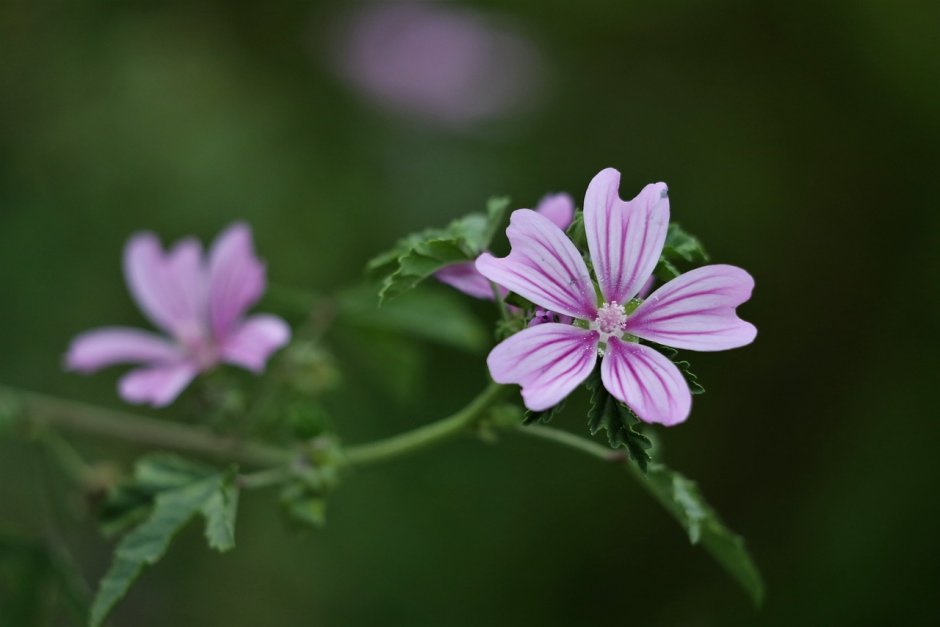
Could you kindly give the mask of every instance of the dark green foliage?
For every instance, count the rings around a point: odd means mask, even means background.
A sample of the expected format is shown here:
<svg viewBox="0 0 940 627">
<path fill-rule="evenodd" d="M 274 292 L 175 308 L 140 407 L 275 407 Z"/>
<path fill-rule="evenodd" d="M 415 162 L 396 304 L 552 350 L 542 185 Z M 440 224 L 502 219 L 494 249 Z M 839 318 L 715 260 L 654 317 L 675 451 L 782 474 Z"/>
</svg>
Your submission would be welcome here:
<svg viewBox="0 0 940 627">
<path fill-rule="evenodd" d="M 504 221 L 509 202 L 508 197 L 491 198 L 484 213 L 473 213 L 453 221 L 445 228 L 427 230 L 407 236 L 399 241 L 393 249 L 372 259 L 366 267 L 370 275 L 383 279 L 379 294 L 380 303 L 408 291 L 433 273 L 447 265 L 473 259 L 488 248 L 492 239 Z"/>
<path fill-rule="evenodd" d="M 662 282 L 666 282 L 680 275 L 683 267 L 689 270 L 709 262 L 709 256 L 700 241 L 694 236 L 686 232 L 677 223 L 670 223 L 664 247 L 658 264 L 654 272 L 657 278 Z"/>
<path fill-rule="evenodd" d="M 654 496 L 680 524 L 686 531 L 692 544 L 701 544 L 748 593 L 757 606 L 763 602 L 764 586 L 760 573 L 746 549 L 743 538 L 727 528 L 714 510 L 704 499 L 696 483 L 659 463 L 650 463 L 644 483 Z"/>
<path fill-rule="evenodd" d="M 609 394 L 601 380 L 599 367 L 588 379 L 586 384 L 591 394 L 588 421 L 590 433 L 594 435 L 602 429 L 606 430 L 609 443 L 612 448 L 624 447 L 631 458 L 644 473 L 652 460 L 648 452 L 652 447 L 652 441 L 637 429 L 641 422 L 628 407 Z"/>
<path fill-rule="evenodd" d="M 387 332 L 443 345 L 473 353 L 481 352 L 489 345 L 489 333 L 470 308 L 466 298 L 450 288 L 416 290 L 385 303 L 381 308 L 371 286 L 363 286 L 345 291 L 337 296 L 337 305 L 340 316 L 338 323 L 350 328 Z"/>
<path fill-rule="evenodd" d="M 10 537 L 0 537 L 0 624 L 14 626 L 58 624 L 55 620 L 64 608 L 77 621 L 83 621 L 87 613 L 88 597 L 85 583 L 66 555 L 36 541 Z"/>
<path fill-rule="evenodd" d="M 566 231 L 567 235 L 579 250 L 586 250 L 586 236 L 583 218 L 583 211 L 578 208 L 574 215 L 571 223 Z"/>
<path fill-rule="evenodd" d="M 145 566 L 154 564 L 163 556 L 176 533 L 196 515 L 201 514 L 206 520 L 206 538 L 210 547 L 223 552 L 234 547 L 234 528 L 238 497 L 234 471 L 222 472 L 174 456 L 160 454 L 142 458 L 136 466 L 133 480 L 114 491 L 106 504 L 112 531 L 139 522 L 117 545 L 113 562 L 100 584 L 91 607 L 90 626 L 99 626 L 137 578 Z"/>
<path fill-rule="evenodd" d="M 523 415 L 522 423 L 525 425 L 535 424 L 539 423 L 546 424 L 550 422 L 553 418 L 564 410 L 565 404 L 565 399 L 564 399 L 556 405 L 544 411 L 536 412 L 530 410 L 526 410 Z"/>
</svg>

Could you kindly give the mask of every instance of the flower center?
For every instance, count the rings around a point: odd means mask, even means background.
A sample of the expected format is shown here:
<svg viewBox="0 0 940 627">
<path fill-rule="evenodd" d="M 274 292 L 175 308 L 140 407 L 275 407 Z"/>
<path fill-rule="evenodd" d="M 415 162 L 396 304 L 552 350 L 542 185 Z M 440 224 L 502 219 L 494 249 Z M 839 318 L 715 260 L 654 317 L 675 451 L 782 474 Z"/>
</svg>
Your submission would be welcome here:
<svg viewBox="0 0 940 627">
<path fill-rule="evenodd" d="M 593 326 L 598 331 L 604 336 L 608 336 L 622 333 L 627 320 L 627 315 L 625 309 L 622 305 L 611 302 L 607 302 L 599 310 Z"/>
</svg>

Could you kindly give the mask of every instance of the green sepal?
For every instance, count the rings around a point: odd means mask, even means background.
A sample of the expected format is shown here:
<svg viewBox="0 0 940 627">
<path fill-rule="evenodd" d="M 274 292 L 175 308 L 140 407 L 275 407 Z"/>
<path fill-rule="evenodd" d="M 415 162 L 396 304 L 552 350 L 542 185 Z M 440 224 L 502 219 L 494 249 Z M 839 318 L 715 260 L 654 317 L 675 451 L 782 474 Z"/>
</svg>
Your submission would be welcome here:
<svg viewBox="0 0 940 627">
<path fill-rule="evenodd" d="M 326 525 L 326 497 L 320 492 L 312 489 L 302 481 L 296 481 L 285 485 L 280 494 L 280 502 L 283 510 L 289 522 L 301 528 L 307 528 L 320 529 Z"/>
<path fill-rule="evenodd" d="M 637 429 L 640 424 L 639 418 L 624 404 L 609 394 L 602 382 L 599 367 L 586 380 L 586 385 L 591 394 L 588 416 L 588 426 L 592 436 L 602 429 L 606 430 L 609 444 L 614 449 L 624 447 L 632 460 L 645 474 L 651 461 L 649 451 L 653 446 L 652 441 Z"/>
<path fill-rule="evenodd" d="M 446 265 L 474 259 L 489 247 L 493 237 L 503 223 L 509 204 L 509 198 L 501 197 L 489 199 L 485 213 L 473 213 L 453 221 L 447 227 L 439 229 L 428 229 L 401 239 L 393 249 L 374 258 L 367 265 L 367 271 L 373 276 L 382 280 L 379 296 L 380 304 L 415 287 L 419 283 Z"/>
</svg>

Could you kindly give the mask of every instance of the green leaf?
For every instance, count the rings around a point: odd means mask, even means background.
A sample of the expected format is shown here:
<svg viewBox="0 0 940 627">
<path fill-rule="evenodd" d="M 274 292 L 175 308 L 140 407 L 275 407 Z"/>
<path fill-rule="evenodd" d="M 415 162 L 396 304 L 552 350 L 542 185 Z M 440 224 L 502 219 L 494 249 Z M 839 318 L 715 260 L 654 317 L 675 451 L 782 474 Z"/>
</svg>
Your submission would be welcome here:
<svg viewBox="0 0 940 627">
<path fill-rule="evenodd" d="M 681 265 L 687 266 L 691 269 L 707 263 L 710 258 L 700 241 L 694 236 L 686 232 L 677 223 L 671 223 L 668 228 L 665 244 L 659 261 L 654 271 L 657 278 L 664 283 L 682 274 Z"/>
<path fill-rule="evenodd" d="M 145 566 L 154 564 L 162 557 L 176 533 L 191 519 L 203 509 L 208 501 L 222 488 L 225 478 L 221 475 L 214 475 L 180 486 L 165 490 L 155 496 L 151 513 L 142 523 L 122 538 L 117 547 L 114 560 L 111 567 L 102 580 L 93 602 L 90 614 L 90 627 L 99 627 L 116 604 L 125 594 Z M 161 485 L 175 485 L 180 475 L 174 471 L 183 469 L 184 464 L 178 459 L 167 464 L 157 463 L 145 463 L 138 465 L 138 471 L 144 470 L 143 479 Z"/>
<path fill-rule="evenodd" d="M 470 308 L 468 301 L 457 292 L 446 288 L 416 290 L 386 303 L 380 308 L 371 286 L 363 286 L 342 292 L 337 298 L 341 324 L 358 328 L 392 332 L 477 354 L 489 346 L 489 332 Z"/>
<path fill-rule="evenodd" d="M 97 512 L 99 527 L 106 537 L 111 537 L 124 532 L 147 517 L 156 495 L 163 491 L 184 486 L 217 473 L 216 469 L 167 453 L 157 453 L 142 457 L 136 462 L 132 478 L 112 488 Z"/>
<path fill-rule="evenodd" d="M 586 247 L 586 236 L 583 215 L 583 211 L 578 208 L 574 215 L 571 223 L 566 231 L 567 234 L 571 240 L 579 250 L 584 250 Z"/>
<path fill-rule="evenodd" d="M 540 423 L 547 424 L 557 415 L 563 411 L 565 406 L 565 399 L 564 399 L 556 405 L 546 410 L 539 412 L 528 410 L 524 412 L 522 421 L 523 425 L 528 425 Z"/>
<path fill-rule="evenodd" d="M 680 258 L 695 267 L 709 262 L 709 256 L 698 238 L 686 232 L 677 223 L 671 223 L 668 228 L 667 235 L 662 255 L 674 261 Z"/>
<path fill-rule="evenodd" d="M 652 441 L 637 429 L 640 421 L 628 407 L 609 394 L 602 382 L 598 367 L 585 383 L 591 393 L 590 406 L 588 412 L 588 426 L 592 436 L 602 429 L 606 430 L 609 443 L 612 448 L 624 447 L 642 472 L 646 473 L 651 460 L 648 450 L 652 448 Z"/>
<path fill-rule="evenodd" d="M 380 304 L 411 289 L 438 270 L 449 264 L 474 259 L 490 245 L 491 240 L 502 224 L 509 202 L 508 198 L 496 198 L 489 200 L 486 213 L 474 213 L 453 221 L 444 229 L 429 229 L 406 237 L 399 241 L 393 249 L 374 258 L 366 266 L 370 274 L 383 279 L 379 294 Z"/>
<path fill-rule="evenodd" d="M 659 463 L 651 463 L 644 479 L 646 486 L 655 497 L 680 524 L 686 531 L 692 544 L 701 544 L 747 592 L 757 606 L 763 601 L 764 587 L 761 575 L 746 548 L 743 538 L 727 528 L 716 513 L 704 499 L 695 482 Z"/>
<path fill-rule="evenodd" d="M 210 547 L 220 552 L 227 552 L 235 547 L 235 527 L 239 493 L 235 480 L 235 472 L 231 471 L 225 478 L 221 486 L 204 504 L 201 511 L 206 520 L 205 535 Z"/>
<path fill-rule="evenodd" d="M 217 474 L 219 472 L 210 466 L 188 460 L 177 455 L 166 453 L 155 453 L 140 458 L 136 463 L 134 469 L 134 480 L 136 485 L 142 489 L 148 490 L 154 493 L 169 489 L 185 486 L 197 480 Z"/>
<path fill-rule="evenodd" d="M 487 201 L 486 214 L 486 221 L 482 230 L 480 239 L 474 243 L 478 254 L 488 249 L 491 244 L 493 239 L 504 223 L 505 219 L 510 203 L 510 198 L 506 196 L 492 197 Z"/>
</svg>

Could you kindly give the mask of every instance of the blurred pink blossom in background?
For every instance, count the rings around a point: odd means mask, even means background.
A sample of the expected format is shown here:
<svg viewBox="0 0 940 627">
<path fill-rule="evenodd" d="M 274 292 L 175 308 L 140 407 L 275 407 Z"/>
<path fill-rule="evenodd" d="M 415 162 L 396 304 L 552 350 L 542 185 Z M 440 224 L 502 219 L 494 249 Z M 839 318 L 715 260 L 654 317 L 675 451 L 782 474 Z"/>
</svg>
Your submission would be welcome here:
<svg viewBox="0 0 940 627">
<path fill-rule="evenodd" d="M 544 67 L 540 52 L 533 43 L 502 20 L 444 2 L 406 1 L 369 3 L 344 19 L 336 32 L 333 52 L 335 69 L 364 96 L 378 106 L 419 120 L 453 128 L 463 128 L 521 111 L 531 106 L 542 82 Z"/>
</svg>

